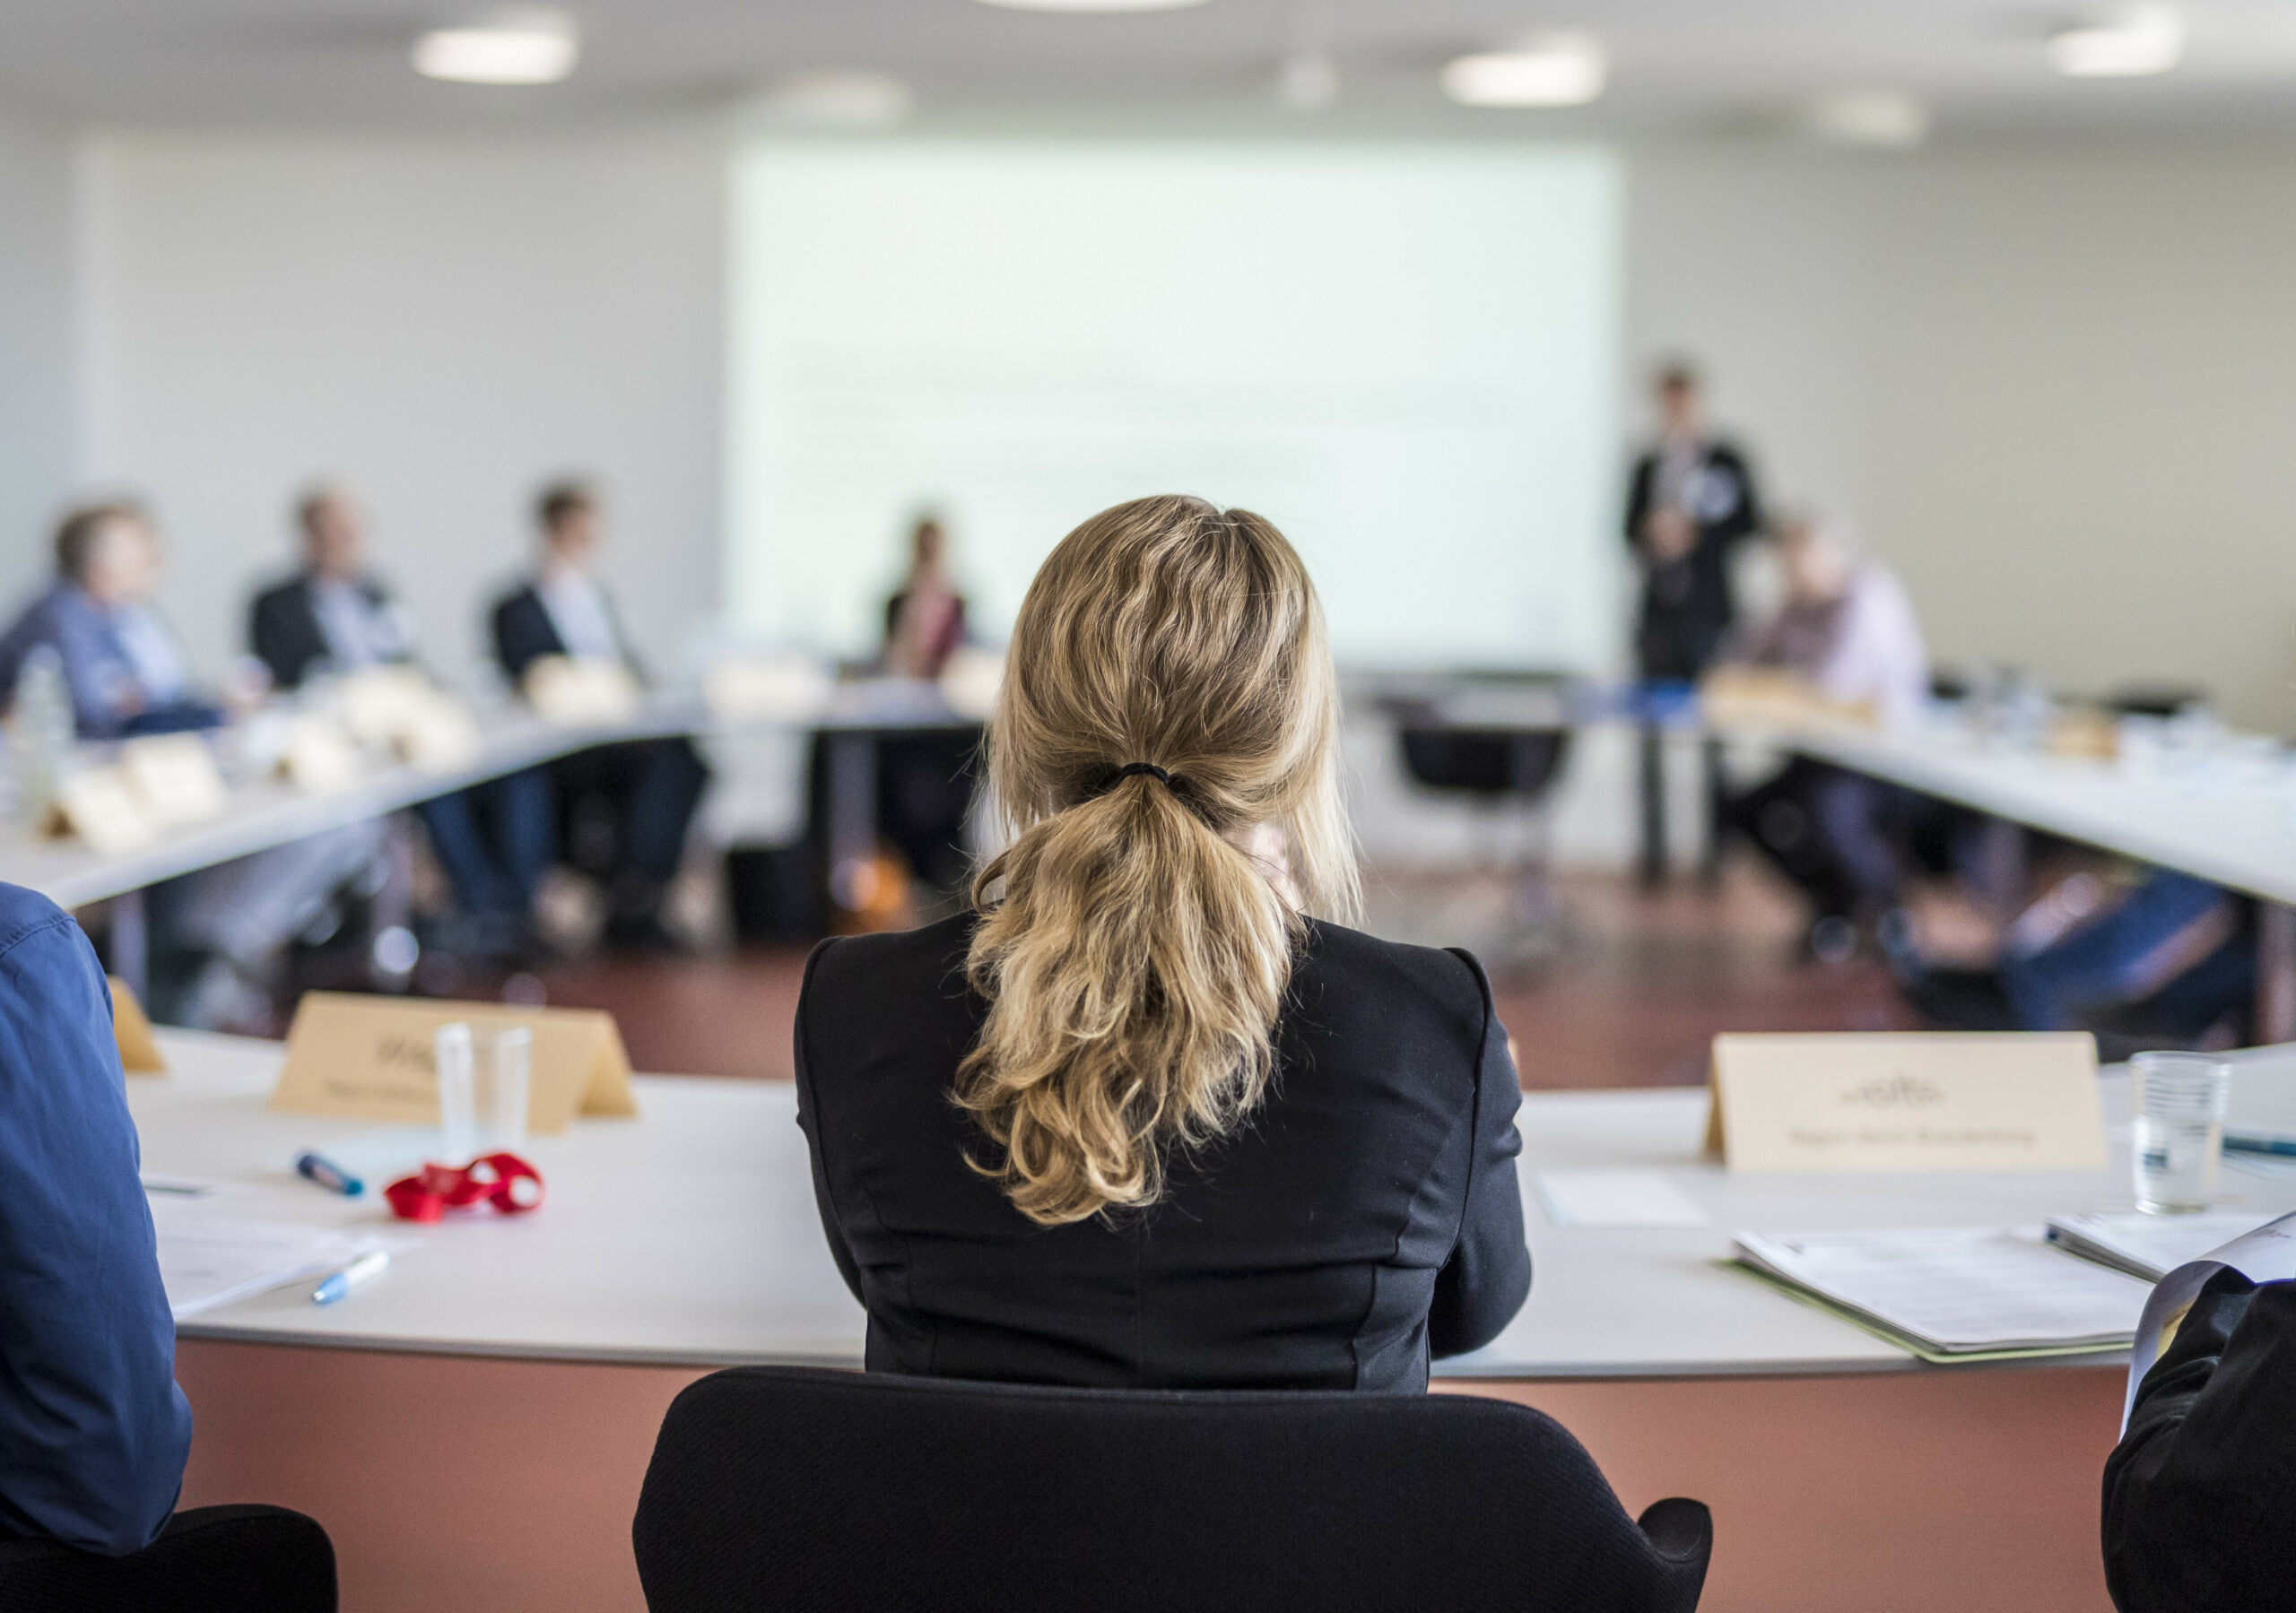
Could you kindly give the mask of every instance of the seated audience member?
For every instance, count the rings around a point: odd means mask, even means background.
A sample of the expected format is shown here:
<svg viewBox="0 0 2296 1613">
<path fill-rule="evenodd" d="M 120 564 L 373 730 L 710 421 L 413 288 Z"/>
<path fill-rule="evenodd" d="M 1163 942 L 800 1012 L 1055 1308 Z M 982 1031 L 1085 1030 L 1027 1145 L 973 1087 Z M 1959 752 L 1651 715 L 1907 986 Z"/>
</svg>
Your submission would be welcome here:
<svg viewBox="0 0 2296 1613">
<path fill-rule="evenodd" d="M 1517 1180 L 1518 1082 L 1486 979 L 1471 956 L 1390 943 L 1339 925 L 1358 896 L 1338 778 L 1338 699 L 1318 603 L 1296 551 L 1261 517 L 1170 496 L 1105 510 L 1070 533 L 1046 560 L 1023 601 L 988 741 L 990 774 L 1017 836 L 975 882 L 975 911 L 919 931 L 825 941 L 810 959 L 795 1029 L 799 1105 L 831 1253 L 868 1314 L 866 1366 L 881 1372 L 1097 1386 L 1423 1391 L 1431 1359 L 1487 1344 L 1523 1305 L 1531 1277 Z"/>
<path fill-rule="evenodd" d="M 1733 651 L 1734 663 L 1794 673 L 1832 706 L 1866 707 L 1883 726 L 1901 726 L 1916 719 L 1927 695 L 1927 658 L 1918 620 L 1900 584 L 1879 563 L 1853 557 L 1836 529 L 1806 516 L 1784 523 L 1777 538 L 1788 592 L 1779 612 Z M 1805 757 L 1796 757 L 1775 777 L 1731 802 L 1728 817 L 1808 897 L 1814 911 L 1807 942 L 1811 953 L 1827 961 L 1844 961 L 1857 950 L 1860 924 L 1874 925 L 1899 907 L 1903 874 L 1890 825 L 1905 802 L 1903 793 L 1890 785 Z"/>
<path fill-rule="evenodd" d="M 938 894 L 960 892 L 970 871 L 965 830 L 974 797 L 976 733 L 970 729 L 949 729 L 884 737 L 877 741 L 879 826 L 926 886 Z M 900 589 L 887 601 L 882 668 L 889 676 L 937 680 L 966 637 L 966 601 L 954 590 L 948 572 L 946 534 L 938 518 L 926 517 L 913 530 L 910 568 Z"/>
<path fill-rule="evenodd" d="M 549 766 L 561 812 L 591 799 L 607 803 L 613 817 L 611 859 L 589 854 L 579 842 L 572 848 L 591 872 L 613 875 L 607 937 L 619 944 L 674 945 L 661 920 L 662 899 L 683 861 L 688 833 L 709 776 L 691 741 L 680 736 L 623 742 L 581 752 Z M 596 496 L 582 484 L 569 482 L 548 487 L 538 499 L 536 514 L 543 552 L 535 577 L 498 602 L 491 613 L 493 642 L 500 669 L 514 685 L 522 685 L 533 663 L 547 656 L 568 655 L 616 662 L 642 680 L 644 671 L 626 640 L 610 598 L 591 571 L 599 539 L 599 511 Z M 531 890 L 556 854 L 553 844 L 535 848 L 519 879 Z"/>
<path fill-rule="evenodd" d="M 108 1556 L 132 1553 L 152 1541 L 169 1521 L 179 1491 L 192 1434 L 191 1411 L 172 1377 L 174 1327 L 157 1263 L 152 1220 L 140 1181 L 137 1136 L 126 1107 L 106 980 L 89 941 L 71 918 L 39 895 L 0 884 L 0 1539 L 47 1539 Z"/>
<path fill-rule="evenodd" d="M 367 571 L 363 513 L 344 489 L 323 486 L 307 494 L 296 507 L 302 561 L 297 574 L 258 594 L 250 610 L 249 645 L 281 690 L 293 691 L 321 672 L 349 673 L 378 665 L 412 663 L 417 658 L 411 626 L 386 587 Z M 552 806 L 547 774 L 536 767 L 423 802 L 415 810 L 473 926 L 456 941 L 481 951 L 521 950 L 533 891 L 515 872 L 547 854 Z M 488 829 L 509 851 L 497 854 Z"/>
<path fill-rule="evenodd" d="M 180 646 L 148 602 L 160 575 L 158 541 L 147 517 L 130 505 L 104 505 L 76 511 L 63 521 L 56 540 L 57 579 L 0 638 L 0 698 L 12 698 L 26 658 L 39 646 L 54 651 L 72 697 L 80 739 L 107 740 L 215 726 L 224 720 L 222 708 L 196 693 Z M 391 882 L 383 825 L 371 821 L 327 831 L 152 887 L 153 1010 L 170 1022 L 269 1033 L 272 986 L 286 946 L 317 924 L 347 886 L 377 896 Z"/>
<path fill-rule="evenodd" d="M 2209 1279 L 2142 1381 L 2119 1444 L 2108 1461 L 2103 1479 L 2102 1539 L 2108 1587 L 2119 1613 L 2275 1613 L 2291 1606 L 2296 1577 L 2296 1377 L 2288 1357 L 2296 1349 L 2296 1284 L 2280 1280 L 2257 1285 L 2229 1268 Z"/>
<path fill-rule="evenodd" d="M 108 503 L 74 511 L 61 523 L 55 539 L 56 578 L 0 638 L 0 700 L 11 699 L 26 658 L 36 646 L 48 646 L 58 655 L 81 739 L 98 740 L 213 727 L 224 720 L 222 709 L 196 692 L 180 646 L 150 603 L 160 572 L 158 541 L 148 517 L 134 505 Z"/>
</svg>

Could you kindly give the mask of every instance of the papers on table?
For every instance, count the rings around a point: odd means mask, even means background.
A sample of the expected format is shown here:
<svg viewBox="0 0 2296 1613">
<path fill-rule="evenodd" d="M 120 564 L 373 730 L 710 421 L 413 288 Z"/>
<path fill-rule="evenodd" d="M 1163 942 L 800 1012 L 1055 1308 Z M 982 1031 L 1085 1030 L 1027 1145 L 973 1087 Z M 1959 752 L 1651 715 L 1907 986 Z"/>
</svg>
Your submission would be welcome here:
<svg viewBox="0 0 2296 1613">
<path fill-rule="evenodd" d="M 378 1230 L 346 1231 L 217 1214 L 209 1204 L 171 1197 L 152 1201 L 161 1272 L 173 1316 L 178 1321 L 289 1282 L 318 1278 L 368 1249 L 387 1245 Z"/>
<path fill-rule="evenodd" d="M 1964 1360 L 2006 1353 L 2113 1349 L 2130 1343 L 2149 1290 L 2144 1283 L 2115 1270 L 2071 1258 L 2048 1245 L 2039 1227 L 1991 1227 L 1763 1235 L 1742 1233 L 1735 1239 L 1738 1262 L 1758 1275 L 1857 1322 L 1926 1359 Z"/>
<path fill-rule="evenodd" d="M 2157 1282 L 2169 1272 L 2257 1229 L 2271 1218 L 2243 1212 L 2164 1215 L 2133 1213 L 2053 1216 L 2048 1225 L 2049 1239 L 2066 1250 L 2118 1269 L 2150 1282 Z"/>
<path fill-rule="evenodd" d="M 1695 1201 L 1666 1176 L 1657 1171 L 1587 1169 L 1540 1172 L 1535 1187 L 1549 1219 L 1557 1227 L 1585 1228 L 1677 1228 L 1704 1226 L 1709 1219 Z"/>
</svg>

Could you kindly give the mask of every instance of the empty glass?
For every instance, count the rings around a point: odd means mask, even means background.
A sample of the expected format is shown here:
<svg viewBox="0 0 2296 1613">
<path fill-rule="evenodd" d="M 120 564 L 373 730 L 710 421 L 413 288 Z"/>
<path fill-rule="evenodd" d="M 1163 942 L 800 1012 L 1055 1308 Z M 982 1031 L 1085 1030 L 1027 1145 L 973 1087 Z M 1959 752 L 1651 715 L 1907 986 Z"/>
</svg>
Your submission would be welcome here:
<svg viewBox="0 0 2296 1613">
<path fill-rule="evenodd" d="M 2147 1051 L 2131 1058 L 2135 1196 L 2138 1210 L 2149 1213 L 2196 1212 L 2211 1209 L 2216 1196 L 2231 1066 L 2221 1058 L 2203 1054 Z"/>
</svg>

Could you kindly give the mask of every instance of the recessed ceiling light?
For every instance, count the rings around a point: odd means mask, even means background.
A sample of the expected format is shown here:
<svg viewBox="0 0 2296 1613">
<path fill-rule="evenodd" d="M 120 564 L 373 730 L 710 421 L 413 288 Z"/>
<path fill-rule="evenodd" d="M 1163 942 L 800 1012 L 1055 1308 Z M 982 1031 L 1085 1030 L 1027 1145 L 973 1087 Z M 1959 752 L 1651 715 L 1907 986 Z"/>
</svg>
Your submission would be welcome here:
<svg viewBox="0 0 2296 1613">
<path fill-rule="evenodd" d="M 502 13 L 465 25 L 431 30 L 419 36 L 413 46 L 412 59 L 415 71 L 433 79 L 493 85 L 535 85 L 561 82 L 572 72 L 578 57 L 578 36 L 571 19 L 557 12 L 532 11 Z"/>
<path fill-rule="evenodd" d="M 1887 149 L 1909 149 L 1924 143 L 1930 131 L 1928 107 L 1918 97 L 1898 91 L 1848 91 L 1821 95 L 1805 108 L 1808 130 L 1820 138 L 1838 144 Z"/>
<path fill-rule="evenodd" d="M 2180 13 L 2169 4 L 2140 4 L 2055 30 L 2047 40 L 2048 59 L 2059 74 L 2078 77 L 2141 76 L 2168 72 L 2180 61 L 2186 39 L 2186 25 Z"/>
<path fill-rule="evenodd" d="M 1606 78 L 1606 56 L 1599 41 L 1585 34 L 1555 34 L 1512 48 L 1462 56 L 1447 64 L 1439 78 L 1444 93 L 1458 104 L 1480 108 L 1558 108 L 1587 104 L 1602 95 Z"/>
<path fill-rule="evenodd" d="M 982 4 L 1003 9 L 1051 13 L 1140 13 L 1175 10 L 1203 4 L 1205 0 L 978 0 Z"/>
</svg>

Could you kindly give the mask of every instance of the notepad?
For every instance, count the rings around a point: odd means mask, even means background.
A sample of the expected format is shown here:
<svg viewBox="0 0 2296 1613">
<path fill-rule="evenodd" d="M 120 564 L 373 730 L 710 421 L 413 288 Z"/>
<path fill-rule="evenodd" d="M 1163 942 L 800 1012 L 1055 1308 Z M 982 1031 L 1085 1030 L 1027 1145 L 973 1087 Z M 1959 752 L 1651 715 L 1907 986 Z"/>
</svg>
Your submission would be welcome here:
<svg viewBox="0 0 2296 1613">
<path fill-rule="evenodd" d="M 1540 1171 L 1535 1188 L 1550 1220 L 1557 1227 L 1580 1228 L 1676 1228 L 1705 1226 L 1709 1218 L 1683 1189 L 1658 1171 L 1599 1170 Z"/>
<path fill-rule="evenodd" d="M 1741 1232 L 1735 1239 L 1737 1260 L 1761 1276 L 1806 1293 L 1925 1358 L 1948 1360 L 2009 1351 L 2113 1349 L 2130 1343 L 2150 1287 L 2123 1272 L 2074 1258 L 2048 1244 L 2041 1227 L 1928 1229 L 1765 1235 Z"/>
<path fill-rule="evenodd" d="M 210 1206 L 196 1201 L 152 1200 L 161 1274 L 172 1314 L 178 1322 L 298 1279 L 316 1279 L 367 1249 L 387 1244 L 379 1232 L 347 1231 L 213 1214 Z"/>
<path fill-rule="evenodd" d="M 2049 1240 L 2071 1252 L 2152 1282 L 2266 1224 L 2274 1217 L 2247 1212 L 2151 1215 L 2132 1212 L 2052 1217 L 2047 1225 Z"/>
</svg>

